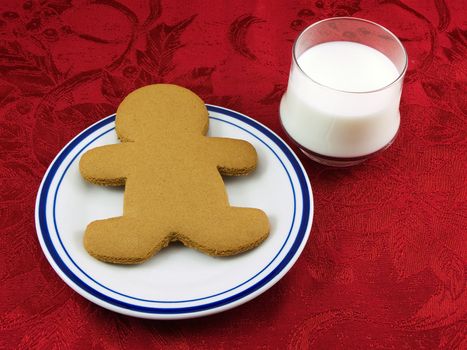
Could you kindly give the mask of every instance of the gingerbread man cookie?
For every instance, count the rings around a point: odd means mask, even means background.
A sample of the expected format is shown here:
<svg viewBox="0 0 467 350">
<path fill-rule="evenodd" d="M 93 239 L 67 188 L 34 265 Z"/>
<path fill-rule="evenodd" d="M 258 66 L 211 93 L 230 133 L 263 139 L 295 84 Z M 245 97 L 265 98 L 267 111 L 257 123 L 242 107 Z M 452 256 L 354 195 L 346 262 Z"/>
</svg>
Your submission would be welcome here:
<svg viewBox="0 0 467 350">
<path fill-rule="evenodd" d="M 83 177 L 93 184 L 116 186 L 125 185 L 123 216 L 91 222 L 85 230 L 84 245 L 89 254 L 102 261 L 123 264 L 134 264 L 143 262 L 173 241 L 177 241 L 210 255 L 221 256 L 234 255 L 258 246 L 269 234 L 268 217 L 260 209 L 230 207 L 221 174 L 230 176 L 247 175 L 256 168 L 257 157 L 255 149 L 246 141 L 205 136 L 208 129 L 208 113 L 203 101 L 191 91 L 175 85 L 157 84 L 143 87 L 129 94 L 121 103 L 116 113 L 116 131 L 121 143 L 91 149 L 82 156 L 79 166 Z"/>
</svg>

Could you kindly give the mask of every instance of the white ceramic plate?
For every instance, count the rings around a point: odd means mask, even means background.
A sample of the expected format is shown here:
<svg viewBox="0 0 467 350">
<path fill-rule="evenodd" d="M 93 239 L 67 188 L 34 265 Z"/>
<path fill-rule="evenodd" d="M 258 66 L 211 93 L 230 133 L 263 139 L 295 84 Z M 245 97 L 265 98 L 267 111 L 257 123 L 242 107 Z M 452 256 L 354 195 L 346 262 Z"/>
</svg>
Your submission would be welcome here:
<svg viewBox="0 0 467 350">
<path fill-rule="evenodd" d="M 258 169 L 248 177 L 224 178 L 231 205 L 260 208 L 268 214 L 271 226 L 270 237 L 258 247 L 246 253 L 232 257 L 214 258 L 174 243 L 143 264 L 126 266 L 103 263 L 89 256 L 83 247 L 82 239 L 85 228 L 90 221 L 122 215 L 123 189 L 96 186 L 83 181 L 78 170 L 79 157 L 84 151 L 99 146 L 118 142 L 114 129 L 115 115 L 110 116 L 89 127 L 77 136 L 58 154 L 46 173 L 39 189 L 36 204 L 36 224 L 39 241 L 48 261 L 62 279 L 77 292 L 89 300 L 108 309 L 131 316 L 156 319 L 178 319 L 196 317 L 219 312 L 235 307 L 259 295 L 276 283 L 292 266 L 300 254 L 307 240 L 312 223 L 313 205 L 311 189 L 307 175 L 298 159 L 288 146 L 273 132 L 253 119 L 229 109 L 208 105 L 210 117 L 209 135 L 244 139 L 253 144 L 258 154 Z"/>
</svg>

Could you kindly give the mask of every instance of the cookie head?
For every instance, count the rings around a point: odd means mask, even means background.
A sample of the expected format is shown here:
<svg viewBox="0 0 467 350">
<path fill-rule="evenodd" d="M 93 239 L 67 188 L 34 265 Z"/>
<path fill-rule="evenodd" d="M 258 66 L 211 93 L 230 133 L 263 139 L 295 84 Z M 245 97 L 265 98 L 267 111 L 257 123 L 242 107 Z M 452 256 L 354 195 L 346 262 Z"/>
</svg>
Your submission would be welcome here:
<svg viewBox="0 0 467 350">
<path fill-rule="evenodd" d="M 198 96 L 189 90 L 175 85 L 167 84 L 157 84 L 146 86 L 138 89 L 129 94 L 121 103 L 118 108 L 116 116 L 116 128 L 117 134 L 122 141 L 135 141 L 149 137 L 173 137 L 174 133 L 181 136 L 186 135 L 198 135 L 206 133 L 208 126 L 208 113 L 204 103 Z"/>
</svg>

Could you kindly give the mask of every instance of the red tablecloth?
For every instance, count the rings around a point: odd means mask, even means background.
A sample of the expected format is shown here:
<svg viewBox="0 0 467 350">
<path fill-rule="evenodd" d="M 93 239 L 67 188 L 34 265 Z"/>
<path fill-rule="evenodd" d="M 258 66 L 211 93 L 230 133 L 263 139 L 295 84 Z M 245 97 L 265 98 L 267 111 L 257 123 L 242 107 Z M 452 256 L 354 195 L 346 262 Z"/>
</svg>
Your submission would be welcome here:
<svg viewBox="0 0 467 350">
<path fill-rule="evenodd" d="M 0 348 L 72 348 L 95 349 L 169 346 L 175 348 L 339 348 L 382 348 L 387 349 L 424 348 L 467 349 L 466 334 L 466 139 L 467 131 L 465 2 L 458 0 L 415 1 L 411 0 L 259 1 L 189 1 L 43 0 L 39 1 L 2 1 L 0 5 L 0 316 Z M 258 298 L 231 311 L 201 319 L 171 322 L 147 321 L 114 314 L 87 301 L 64 284 L 48 264 L 38 244 L 34 223 L 34 202 L 39 183 L 52 158 L 77 132 L 114 111 L 120 100 L 134 88 L 154 82 L 174 82 L 193 89 L 209 103 L 232 108 L 261 121 L 284 137 L 278 121 L 278 103 L 287 81 L 292 42 L 303 28 L 319 19 L 345 15 L 361 17 L 381 23 L 401 38 L 410 56 L 401 107 L 402 119 L 401 132 L 392 147 L 375 159 L 351 169 L 331 169 L 314 164 L 298 153 L 311 179 L 315 201 L 315 215 L 310 240 L 295 266 L 279 283 Z"/>
</svg>

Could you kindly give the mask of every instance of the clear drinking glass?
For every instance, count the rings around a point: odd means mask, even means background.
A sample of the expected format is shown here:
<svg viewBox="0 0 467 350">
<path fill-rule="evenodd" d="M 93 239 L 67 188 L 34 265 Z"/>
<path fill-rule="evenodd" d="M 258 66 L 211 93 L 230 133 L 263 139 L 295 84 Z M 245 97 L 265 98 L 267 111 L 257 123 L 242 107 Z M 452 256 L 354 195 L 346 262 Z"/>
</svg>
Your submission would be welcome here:
<svg viewBox="0 0 467 350">
<path fill-rule="evenodd" d="M 350 166 L 361 162 L 387 148 L 394 140 L 398 132 L 400 121 L 399 105 L 403 81 L 408 61 L 406 51 L 397 37 L 387 29 L 373 22 L 358 18 L 340 17 L 322 20 L 306 28 L 298 37 L 293 47 L 292 61 L 287 90 L 281 101 L 280 110 L 281 123 L 288 135 L 308 157 L 318 162 L 332 166 Z M 321 44 L 331 42 L 339 46 L 343 42 L 348 42 L 366 45 L 363 49 L 368 49 L 373 52 L 368 46 L 379 51 L 377 55 L 384 54 L 384 58 L 393 69 L 393 77 L 382 86 L 369 90 L 341 88 L 320 82 L 318 78 L 304 69 L 305 60 L 300 65 L 301 55 L 309 49 Z M 346 62 L 345 69 L 352 69 L 352 62 L 356 63 L 351 47 L 345 46 L 344 51 L 348 49 L 348 57 L 344 55 Z M 315 65 L 318 73 L 326 74 Z M 377 79 L 373 76 L 363 77 L 363 73 L 361 78 Z M 343 81 L 347 85 L 359 82 Z M 333 78 L 338 80 L 342 77 L 338 75 Z M 341 47 L 335 52 L 343 52 Z M 357 62 L 361 65 L 368 62 Z M 329 74 L 335 74 L 330 69 Z M 326 65 L 330 62 L 321 62 Z M 368 67 L 372 64 L 370 59 Z"/>
</svg>

